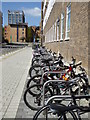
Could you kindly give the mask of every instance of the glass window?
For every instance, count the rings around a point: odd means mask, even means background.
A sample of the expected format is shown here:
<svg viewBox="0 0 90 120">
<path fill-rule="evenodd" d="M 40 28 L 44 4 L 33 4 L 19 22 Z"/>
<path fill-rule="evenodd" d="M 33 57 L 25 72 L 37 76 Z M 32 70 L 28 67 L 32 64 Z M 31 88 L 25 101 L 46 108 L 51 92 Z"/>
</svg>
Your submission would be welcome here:
<svg viewBox="0 0 90 120">
<path fill-rule="evenodd" d="M 17 24 L 19 22 L 19 18 L 17 13 L 16 15 L 16 22 Z"/>
<path fill-rule="evenodd" d="M 22 31 L 24 31 L 24 28 L 22 28 Z"/>
<path fill-rule="evenodd" d="M 11 18 L 11 14 L 7 15 L 10 17 L 8 18 Z"/>
<path fill-rule="evenodd" d="M 67 7 L 66 22 L 66 39 L 70 37 L 69 35 L 70 31 L 70 27 L 71 15 L 71 2 Z"/>
<path fill-rule="evenodd" d="M 21 33 L 24 34 L 24 32 Z"/>
<path fill-rule="evenodd" d="M 15 14 L 12 14 L 12 23 L 15 24 Z"/>
<path fill-rule="evenodd" d="M 64 38 L 64 13 L 62 13 L 61 16 L 61 40 L 65 39 Z"/>
<path fill-rule="evenodd" d="M 19 22 L 22 23 L 22 14 L 19 14 Z"/>
<path fill-rule="evenodd" d="M 8 14 L 8 18 L 9 24 L 11 24 L 11 20 L 12 16 L 11 14 Z"/>
<path fill-rule="evenodd" d="M 55 23 L 55 39 L 53 40 L 56 40 L 56 20 Z"/>
<path fill-rule="evenodd" d="M 11 19 L 9 19 L 9 24 L 11 24 Z"/>
<path fill-rule="evenodd" d="M 60 19 L 58 17 L 57 22 L 57 42 L 59 39 L 59 31 Z"/>
</svg>

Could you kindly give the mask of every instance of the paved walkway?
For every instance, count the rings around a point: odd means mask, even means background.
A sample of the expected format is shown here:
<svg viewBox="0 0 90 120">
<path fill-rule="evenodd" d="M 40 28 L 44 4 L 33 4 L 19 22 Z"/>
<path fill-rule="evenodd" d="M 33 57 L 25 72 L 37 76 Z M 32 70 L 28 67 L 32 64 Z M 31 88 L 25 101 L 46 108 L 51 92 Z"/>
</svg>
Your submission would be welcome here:
<svg viewBox="0 0 90 120">
<path fill-rule="evenodd" d="M 2 114 L 3 118 L 33 118 L 33 116 L 36 112 L 29 109 L 25 104 L 23 100 L 23 96 L 24 92 L 26 89 L 26 84 L 28 80 L 27 81 L 28 70 L 30 66 L 31 62 L 32 55 L 32 51 L 31 47 L 27 47 L 13 54 L 11 54 L 7 56 L 3 57 L 2 61 L 2 63 L 0 59 L 0 68 L 3 68 L 0 71 L 0 98 L 1 98 L 2 95 L 2 99 L 0 99 L 0 108 L 0 112 L 2 109 Z M 87 115 L 86 114 L 83 118 L 85 117 L 86 119 Z M 84 105 L 85 101 L 85 99 L 83 102 Z M 34 98 L 29 99 L 31 100 Z M 1 80 L 2 77 L 2 82 Z M 1 111 L 0 114 L 1 116 Z"/>
<path fill-rule="evenodd" d="M 2 101 L 1 100 L 0 103 L 2 102 L 2 105 L 1 103 L 0 105 L 0 109 L 2 106 L 2 117 L 5 118 L 15 118 L 16 114 L 18 108 L 22 93 L 25 83 L 28 72 L 29 66 L 30 68 L 30 63 L 32 56 L 32 51 L 31 47 L 27 47 L 15 53 L 5 57 L 3 57 L 2 62 L 0 59 L 0 68 L 3 68 L 0 71 L 1 76 L 2 80 L 3 81 L 0 81 L 1 84 L 0 85 L 2 84 L 2 86 L 0 86 L 0 98 L 2 95 Z M 1 115 L 1 111 L 0 113 Z"/>
<path fill-rule="evenodd" d="M 22 96 L 20 101 L 20 103 L 18 107 L 17 114 L 16 114 L 16 118 L 24 118 L 25 119 L 25 118 L 33 118 L 34 114 L 37 112 L 32 110 L 27 107 L 23 99 L 24 96 L 24 93 L 26 89 L 26 84 L 27 84 L 28 79 L 26 80 L 25 86 L 23 90 Z M 34 99 L 32 98 L 32 95 L 30 99 L 30 101 L 33 101 L 32 99 Z M 28 77 L 27 77 L 28 78 Z"/>
</svg>

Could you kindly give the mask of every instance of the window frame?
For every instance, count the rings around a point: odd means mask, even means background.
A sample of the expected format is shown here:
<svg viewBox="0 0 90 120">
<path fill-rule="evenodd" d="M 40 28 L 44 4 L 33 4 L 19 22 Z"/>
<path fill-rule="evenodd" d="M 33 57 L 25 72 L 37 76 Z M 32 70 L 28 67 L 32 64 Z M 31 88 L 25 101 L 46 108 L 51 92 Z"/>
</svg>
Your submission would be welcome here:
<svg viewBox="0 0 90 120">
<path fill-rule="evenodd" d="M 68 30 L 68 19 L 69 21 L 68 17 L 70 13 L 70 24 L 71 22 L 71 3 L 69 3 L 67 7 L 66 14 L 66 29 L 65 36 L 65 40 L 69 40 L 71 38 L 67 35 L 70 33 L 70 27 Z M 70 11 L 69 9 L 70 6 Z"/>
<path fill-rule="evenodd" d="M 60 41 L 64 40 L 63 36 L 64 34 L 64 29 L 63 31 L 64 23 L 64 13 L 62 11 L 61 16 L 61 30 L 60 37 Z"/>
<path fill-rule="evenodd" d="M 58 42 L 60 39 L 59 31 L 60 29 L 60 18 L 58 16 L 57 21 L 57 38 L 56 38 Z"/>
<path fill-rule="evenodd" d="M 57 20 L 55 20 L 54 26 L 55 24 L 54 29 L 55 32 L 54 41 L 57 41 L 57 33 L 56 35 L 57 31 Z"/>
</svg>

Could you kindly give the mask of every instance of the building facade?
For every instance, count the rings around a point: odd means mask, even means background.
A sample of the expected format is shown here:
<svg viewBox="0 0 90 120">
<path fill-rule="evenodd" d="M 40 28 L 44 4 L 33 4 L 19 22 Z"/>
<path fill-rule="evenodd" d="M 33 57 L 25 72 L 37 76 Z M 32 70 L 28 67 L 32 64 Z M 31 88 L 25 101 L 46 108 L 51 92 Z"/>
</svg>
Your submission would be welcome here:
<svg viewBox="0 0 90 120">
<path fill-rule="evenodd" d="M 90 55 L 88 51 L 89 51 L 88 42 L 89 44 L 89 32 L 90 34 L 89 24 L 90 16 L 89 18 L 90 12 L 90 2 L 56 2 L 53 0 L 49 0 L 48 5 L 46 1 L 46 0 L 43 3 L 43 34 L 45 37 L 44 43 L 47 48 L 52 49 L 52 51 L 59 52 L 63 55 L 65 60 L 69 62 L 70 60 L 71 62 L 71 57 L 73 56 L 76 58 L 77 62 L 80 61 L 82 61 L 82 65 L 86 68 L 89 73 L 90 73 L 90 69 L 88 69 L 88 67 L 90 63 Z"/>
<path fill-rule="evenodd" d="M 16 42 L 25 42 L 25 40 L 27 37 L 27 29 L 28 25 L 29 24 L 25 23 L 25 16 L 23 11 L 9 11 L 8 9 L 8 25 L 4 27 L 4 39 L 8 41 L 9 43 Z"/>
<path fill-rule="evenodd" d="M 2 12 L 0 10 L 0 43 L 2 43 L 2 24 L 3 20 L 2 16 Z"/>
<path fill-rule="evenodd" d="M 21 23 L 25 23 L 25 16 L 23 11 L 12 11 L 8 10 L 8 24 L 14 24 Z"/>
<path fill-rule="evenodd" d="M 27 28 L 29 26 L 25 23 L 21 24 L 11 24 L 7 26 L 5 26 L 4 33 L 4 38 L 7 39 L 9 43 L 16 42 L 25 42 L 25 40 L 27 37 Z"/>
</svg>

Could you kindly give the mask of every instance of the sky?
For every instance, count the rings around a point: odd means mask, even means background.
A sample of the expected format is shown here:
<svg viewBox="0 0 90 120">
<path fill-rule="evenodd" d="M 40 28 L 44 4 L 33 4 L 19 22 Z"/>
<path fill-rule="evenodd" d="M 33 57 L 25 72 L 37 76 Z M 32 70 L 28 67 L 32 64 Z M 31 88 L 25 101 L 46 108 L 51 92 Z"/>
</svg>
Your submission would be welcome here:
<svg viewBox="0 0 90 120">
<path fill-rule="evenodd" d="M 2 6 L 3 18 L 3 26 L 8 25 L 8 10 L 23 10 L 25 14 L 25 22 L 28 23 L 28 26 L 35 26 L 33 25 L 38 26 L 39 26 L 41 18 L 41 2 L 2 2 Z"/>
</svg>

